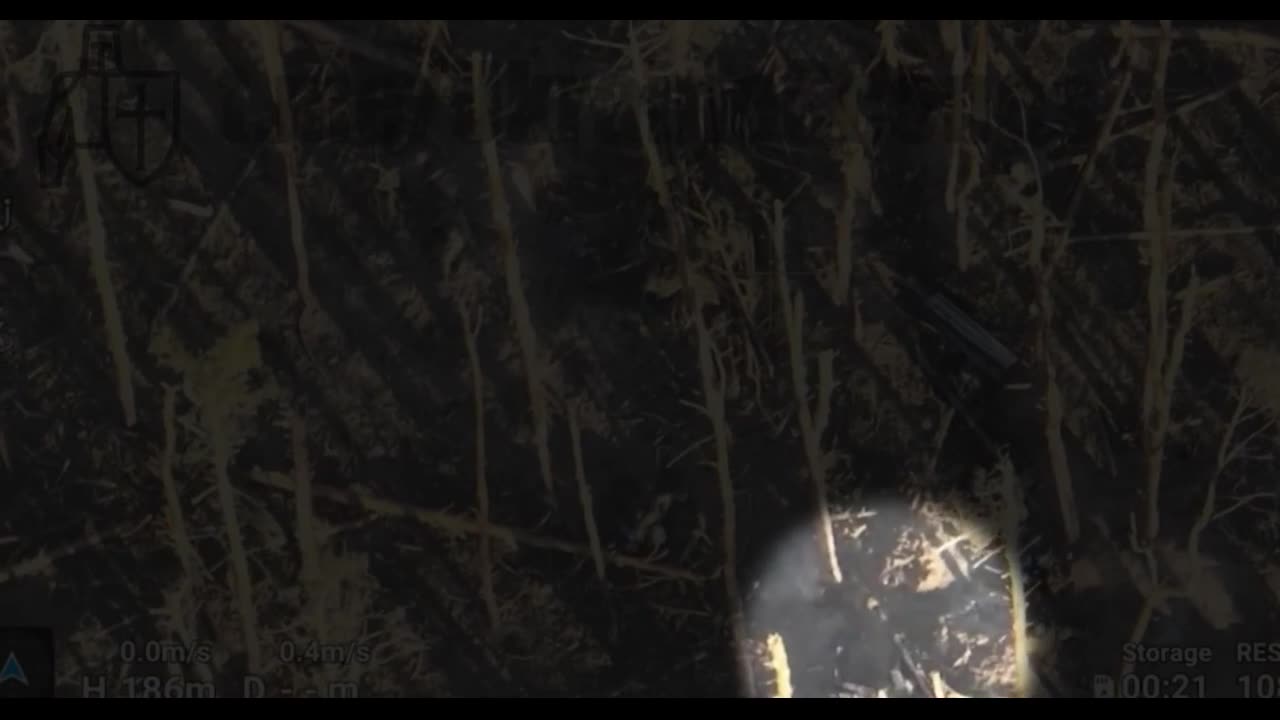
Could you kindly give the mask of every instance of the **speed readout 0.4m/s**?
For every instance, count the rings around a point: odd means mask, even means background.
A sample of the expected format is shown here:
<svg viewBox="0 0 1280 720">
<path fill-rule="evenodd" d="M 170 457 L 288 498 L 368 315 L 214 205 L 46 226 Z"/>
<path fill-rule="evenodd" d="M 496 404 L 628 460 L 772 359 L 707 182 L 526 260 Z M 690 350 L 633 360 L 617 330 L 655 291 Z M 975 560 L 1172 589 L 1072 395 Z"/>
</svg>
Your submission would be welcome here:
<svg viewBox="0 0 1280 720">
<path fill-rule="evenodd" d="M 372 648 L 359 642 L 341 643 L 297 642 L 286 640 L 277 647 L 277 658 L 282 662 L 288 664 L 339 665 L 366 664 L 372 660 Z"/>
</svg>

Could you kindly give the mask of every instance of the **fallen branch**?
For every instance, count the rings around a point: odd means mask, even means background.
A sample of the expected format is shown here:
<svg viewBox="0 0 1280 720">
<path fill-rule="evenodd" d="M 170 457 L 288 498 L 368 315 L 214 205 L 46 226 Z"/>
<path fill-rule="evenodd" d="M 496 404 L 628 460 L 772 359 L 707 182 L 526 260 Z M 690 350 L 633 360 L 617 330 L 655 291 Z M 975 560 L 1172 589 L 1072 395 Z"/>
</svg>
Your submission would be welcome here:
<svg viewBox="0 0 1280 720">
<path fill-rule="evenodd" d="M 102 548 L 108 542 L 115 544 L 123 542 L 151 524 L 155 519 L 154 515 L 150 514 L 127 527 L 118 527 L 106 533 L 99 533 L 90 525 L 86 528 L 85 537 L 51 549 L 43 549 L 30 558 L 20 561 L 0 570 L 0 585 L 31 577 L 45 575 L 52 576 L 55 564 L 96 548 Z"/>
<path fill-rule="evenodd" d="M 312 475 L 309 464 L 307 445 L 307 431 L 305 418 L 297 410 L 289 411 L 289 424 L 293 465 L 292 472 L 295 488 L 295 519 L 297 538 L 305 581 L 309 589 L 320 577 L 319 547 L 316 538 L 311 488 Z"/>
<path fill-rule="evenodd" d="M 1053 327 L 1055 305 L 1052 290 L 1052 278 L 1063 243 L 1050 247 L 1046 221 L 1047 210 L 1044 200 L 1043 178 L 1037 157 L 1027 137 L 1025 107 L 1022 112 L 1022 134 L 1017 136 L 1004 132 L 1022 146 L 1031 168 L 1035 190 L 1033 197 L 1026 202 L 1025 208 L 1030 214 L 1031 239 L 1029 245 L 1029 266 L 1035 293 L 1036 323 L 1036 353 L 1042 367 L 1045 398 L 1044 437 L 1052 475 L 1058 498 L 1060 515 L 1067 541 L 1072 544 L 1079 539 L 1080 527 L 1073 482 L 1062 432 L 1065 411 L 1057 375 Z"/>
<path fill-rule="evenodd" d="M 842 168 L 844 187 L 843 198 L 836 219 L 836 283 L 832 293 L 832 299 L 835 304 L 841 307 L 848 303 L 854 262 L 853 229 L 857 207 L 857 189 L 854 178 L 860 169 L 854 164 L 857 159 L 866 162 L 864 158 L 855 156 L 850 148 Z"/>
<path fill-rule="evenodd" d="M 1011 635 L 1015 666 L 1015 697 L 1028 697 L 1032 688 L 1033 675 L 1030 658 L 1026 611 L 1026 594 L 1021 568 L 1021 555 L 1020 528 L 1023 509 L 1023 500 L 1019 491 L 1019 482 L 1010 459 L 1006 456 L 1000 459 L 999 468 L 1003 482 L 1003 524 L 1004 546 L 1009 575 L 1011 619 Z"/>
<path fill-rule="evenodd" d="M 950 116 L 950 153 L 945 194 L 945 208 L 954 215 L 957 267 L 962 272 L 967 270 L 972 259 L 972 250 L 967 233 L 968 209 L 968 197 L 977 184 L 977 156 L 966 139 L 964 116 L 965 80 L 970 61 L 964 48 L 963 20 L 939 20 L 939 26 L 945 51 L 951 55 L 952 101 Z M 962 157 L 962 150 L 969 163 L 969 170 L 964 186 L 960 187 L 959 174 Z"/>
<path fill-rule="evenodd" d="M 601 544 L 594 514 L 592 494 L 586 478 L 581 443 L 577 404 L 571 401 L 568 405 L 568 421 L 575 471 L 575 475 L 584 523 L 598 578 L 602 580 L 606 579 L 606 565 L 603 549 Z"/>
<path fill-rule="evenodd" d="M 1112 134 L 1120 109 L 1128 95 L 1133 75 L 1133 63 L 1126 64 L 1124 73 L 1097 135 L 1094 145 L 1085 161 L 1068 202 L 1063 221 L 1069 232 L 1072 223 L 1091 182 L 1099 160 L 1105 148 L 1119 137 Z"/>
<path fill-rule="evenodd" d="M 292 471 L 295 489 L 295 520 L 297 540 L 301 561 L 302 585 L 306 592 L 306 602 L 310 608 L 312 631 L 322 635 L 327 624 L 324 617 L 325 602 L 319 544 L 317 538 L 313 505 L 312 479 L 307 446 L 307 429 L 304 416 L 295 410 L 289 413 L 289 420 L 293 466 Z"/>
<path fill-rule="evenodd" d="M 95 166 L 88 146 L 83 143 L 75 143 L 76 166 L 81 186 L 87 226 L 91 269 L 102 305 L 104 329 L 113 360 L 118 397 L 122 407 L 126 426 L 131 427 L 136 423 L 136 403 L 132 377 L 133 371 L 117 297 L 111 276 L 106 243 L 106 228 L 102 213 L 100 192 L 95 177 Z M 71 22 L 61 44 L 64 68 L 70 70 L 78 67 L 81 59 L 81 39 L 84 22 Z M 69 97 L 71 117 L 76 138 L 87 138 L 92 134 L 88 123 L 85 92 L 72 92 Z"/>
<path fill-rule="evenodd" d="M 257 609 L 254 598 L 254 589 L 248 554 L 237 508 L 237 496 L 230 477 L 230 466 L 239 443 L 269 390 L 251 390 L 249 377 L 252 370 L 261 366 L 257 321 L 250 320 L 234 326 L 207 351 L 198 358 L 171 357 L 170 361 L 183 372 L 186 392 L 197 409 L 208 447 L 212 450 L 213 482 L 229 546 L 231 572 L 228 579 L 243 632 L 248 672 L 257 673 L 263 669 Z"/>
<path fill-rule="evenodd" d="M 315 307 L 315 302 L 309 278 L 309 265 L 307 249 L 305 244 L 301 204 L 298 183 L 297 159 L 290 96 L 285 73 L 281 45 L 281 31 L 277 21 L 263 20 L 254 22 L 260 42 L 269 85 L 279 123 L 277 141 L 285 172 L 286 190 L 290 235 L 295 261 L 298 289 L 304 307 Z"/>
<path fill-rule="evenodd" d="M 1175 230 L 1171 230 L 1164 235 L 1170 239 L 1189 239 L 1218 237 L 1251 236 L 1268 233 L 1280 233 L 1280 225 L 1272 226 L 1265 226 L 1256 225 L 1231 228 L 1199 228 Z M 1130 232 L 1114 233 L 1072 237 L 1070 243 L 1102 242 L 1123 240 L 1150 242 L 1156 233 L 1148 231 L 1134 231 Z"/>
<path fill-rule="evenodd" d="M 1136 645 L 1141 643 L 1146 634 L 1155 611 L 1161 600 L 1156 594 L 1145 595 L 1137 617 L 1131 629 L 1127 645 Z M 1120 675 L 1130 675 L 1134 669 L 1134 661 L 1125 654 L 1120 671 Z"/>
<path fill-rule="evenodd" d="M 784 641 L 781 635 L 777 633 L 770 633 L 766 640 L 766 648 L 767 656 L 765 662 L 766 666 L 772 671 L 774 678 L 773 698 L 793 698 L 794 690 L 791 680 L 791 670 Z"/>
<path fill-rule="evenodd" d="M 1076 30 L 1070 34 L 1075 39 L 1082 40 L 1090 38 L 1100 33 L 1105 33 L 1121 39 L 1144 39 L 1159 38 L 1162 43 L 1171 40 L 1198 40 L 1209 45 L 1235 45 L 1255 48 L 1261 50 L 1280 50 L 1280 39 L 1262 32 L 1245 30 L 1232 30 L 1216 28 L 1192 28 L 1173 31 L 1164 25 L 1168 21 L 1161 21 L 1161 27 L 1116 26 Z"/>
<path fill-rule="evenodd" d="M 734 652 L 741 671 L 740 681 L 749 689 L 754 687 L 754 671 L 747 653 L 749 646 L 745 623 L 745 614 L 738 586 L 737 567 L 736 509 L 729 455 L 729 431 L 724 413 L 725 377 L 722 371 L 717 375 L 719 352 L 707 327 L 701 303 L 696 292 L 683 222 L 672 201 L 662 157 L 653 136 L 645 94 L 646 68 L 637 34 L 632 27 L 629 50 L 634 77 L 632 108 L 648 165 L 648 181 L 662 208 L 675 250 L 682 281 L 683 300 L 694 324 L 705 411 L 713 427 L 717 475 L 722 507 L 723 575 Z"/>
<path fill-rule="evenodd" d="M 848 91 L 841 112 L 846 116 L 841 165 L 843 193 L 838 208 L 833 208 L 835 215 L 835 248 L 836 270 L 829 293 L 836 307 L 844 307 L 850 303 L 851 285 L 855 259 L 853 230 L 859 208 L 865 206 L 876 216 L 883 211 L 873 183 L 868 143 L 874 132 L 861 107 L 865 85 L 856 77 Z"/>
<path fill-rule="evenodd" d="M 1174 108 L 1168 110 L 1168 115 L 1171 119 L 1175 117 L 1184 120 L 1196 110 L 1228 95 L 1233 91 L 1243 86 L 1248 80 L 1247 76 L 1227 86 L 1187 101 Z M 1150 131 L 1154 124 L 1154 117 L 1114 133 L 1111 138 L 1111 142 L 1129 136 L 1144 134 Z M 1138 112 L 1138 108 L 1130 108 L 1129 113 Z M 1269 75 L 1268 80 L 1272 79 Z"/>
<path fill-rule="evenodd" d="M 674 20 L 668 22 L 668 28 L 666 32 L 668 39 L 669 62 L 676 77 L 683 79 L 689 75 L 691 64 L 691 52 L 692 36 L 695 31 L 695 21 L 689 20 Z"/>
<path fill-rule="evenodd" d="M 316 40 L 337 46 L 344 52 L 357 57 L 362 57 L 391 70 L 409 73 L 418 72 L 418 64 L 409 59 L 393 54 L 374 44 L 364 40 L 356 35 L 334 28 L 331 24 L 313 20 L 295 20 L 281 20 L 280 22 Z"/>
<path fill-rule="evenodd" d="M 312 490 L 315 496 L 337 503 L 360 508 L 377 515 L 410 519 L 443 532 L 449 533 L 491 537 L 509 544 L 555 551 L 590 559 L 594 554 L 589 547 L 543 536 L 536 533 L 491 522 L 486 524 L 474 519 L 441 511 L 431 510 L 377 497 L 363 490 L 349 490 L 313 485 Z M 670 580 L 702 582 L 709 578 L 705 575 L 631 556 L 607 552 L 604 557 L 609 564 L 650 573 Z M 295 492 L 291 480 L 255 471 L 250 477 L 256 484 L 288 492 Z"/>
<path fill-rule="evenodd" d="M 935 477 L 936 468 L 939 460 L 952 423 L 955 417 L 956 411 L 953 405 L 948 404 L 943 412 L 934 440 L 932 451 L 927 467 L 925 477 L 931 480 Z"/>
<path fill-rule="evenodd" d="M 816 423 L 809 399 L 803 336 L 803 297 L 799 292 L 792 301 L 786 272 L 785 225 L 781 201 L 775 201 L 772 229 L 778 285 L 785 330 L 787 334 L 794 396 L 806 459 L 814 494 L 818 519 L 819 547 L 826 566 L 827 581 L 838 585 L 843 578 L 837 554 L 828 504 L 826 477 L 829 460 L 828 454 L 823 450 L 821 441 L 830 407 L 830 397 L 820 397 L 818 416 L 822 423 Z M 829 393 L 835 388 L 829 384 L 821 389 Z M 830 379 L 829 369 L 826 380 Z"/>
<path fill-rule="evenodd" d="M 312 476 L 307 445 L 307 427 L 304 416 L 295 409 L 289 412 L 289 421 L 293 467 L 292 471 L 295 487 L 294 497 L 296 534 L 301 560 L 301 575 L 307 619 L 307 627 L 317 643 L 324 645 L 330 643 L 326 613 L 328 602 L 321 559 L 321 544 L 317 538 L 312 489 Z M 324 667 L 319 670 L 326 681 L 330 680 L 332 667 Z"/>
<path fill-rule="evenodd" d="M 1213 520 L 1218 520 L 1227 515 L 1257 500 L 1277 498 L 1277 494 L 1273 492 L 1259 492 L 1235 498 L 1235 502 L 1231 505 L 1213 515 Z"/>
<path fill-rule="evenodd" d="M 252 576 L 235 501 L 235 494 L 228 471 L 232 456 L 229 433 L 224 421 L 215 418 L 208 421 L 208 430 L 212 447 L 216 489 L 224 526 L 229 541 L 234 594 L 244 636 L 248 673 L 259 673 L 263 667 L 258 632 L 258 615 L 253 596 Z"/>
<path fill-rule="evenodd" d="M 199 572 L 199 556 L 190 538 L 173 474 L 173 466 L 177 452 L 176 409 L 176 387 L 165 385 L 162 406 L 164 434 L 164 447 L 160 468 L 161 480 L 166 506 L 166 516 L 170 533 L 186 578 L 198 587 L 205 573 Z"/>
<path fill-rule="evenodd" d="M 460 303 L 458 310 L 461 320 L 466 351 L 472 379 L 475 444 L 475 480 L 478 521 L 486 527 L 490 522 L 490 495 L 488 487 L 486 466 L 487 460 L 484 391 L 484 378 L 476 343 L 482 320 L 481 316 L 473 321 L 467 308 Z M 499 612 L 493 581 L 492 535 L 485 533 L 480 535 L 481 593 L 491 625 L 497 629 L 499 622 Z"/>
<path fill-rule="evenodd" d="M 1163 609 L 1169 599 L 1176 597 L 1177 593 L 1161 587 L 1157 583 L 1158 577 L 1153 550 L 1140 546 L 1134 512 L 1129 514 L 1129 548 L 1133 554 L 1128 553 L 1117 546 L 1110 536 L 1108 525 L 1100 515 L 1093 515 L 1092 520 L 1097 537 L 1101 538 L 1105 554 L 1115 558 L 1126 573 L 1135 590 L 1144 601 L 1129 636 L 1130 642 L 1139 643 L 1144 636 L 1152 616 L 1157 609 Z M 1134 663 L 1124 660 L 1119 674 L 1131 673 Z M 1147 560 L 1147 571 L 1143 572 L 1137 561 L 1138 556 Z"/>
<path fill-rule="evenodd" d="M 1207 482 L 1207 488 L 1200 512 L 1190 531 L 1188 538 L 1188 552 L 1192 565 L 1193 576 L 1198 576 L 1202 569 L 1202 560 L 1199 549 L 1201 536 L 1213 518 L 1216 502 L 1216 485 L 1218 477 L 1228 463 L 1229 448 L 1247 404 L 1247 394 L 1241 390 L 1234 411 L 1221 441 L 1217 457 L 1217 463 Z"/>
<path fill-rule="evenodd" d="M 972 64 L 973 85 L 971 107 L 972 114 L 980 121 L 987 120 L 988 98 L 987 86 L 989 59 L 988 20 L 978 20 L 974 32 L 974 46 Z"/>
<path fill-rule="evenodd" d="M 1167 21 L 1163 21 L 1164 33 L 1157 53 L 1152 103 L 1156 116 L 1145 164 L 1143 214 L 1144 228 L 1150 235 L 1147 253 L 1149 266 L 1147 294 L 1149 322 L 1147 356 L 1143 387 L 1141 427 L 1146 466 L 1145 495 L 1145 538 L 1150 545 L 1159 533 L 1159 494 L 1166 428 L 1160 419 L 1168 416 L 1164 408 L 1172 400 L 1165 388 L 1168 381 L 1165 377 L 1168 348 L 1168 309 L 1167 305 L 1169 217 L 1163 212 L 1160 183 L 1165 141 L 1167 136 L 1165 86 L 1172 40 Z"/>
<path fill-rule="evenodd" d="M 513 323 L 516 327 L 527 383 L 540 471 L 549 501 L 554 505 L 556 500 L 549 443 L 549 421 L 542 364 L 530 311 L 525 295 L 517 250 L 489 106 L 490 100 L 485 63 L 479 53 L 473 53 L 471 65 L 474 99 L 474 117 L 487 170 L 490 210 L 499 241 L 499 256 L 503 266 Z"/>
<path fill-rule="evenodd" d="M 1219 446 L 1216 465 L 1208 480 L 1205 495 L 1200 512 L 1188 536 L 1188 552 L 1192 565 L 1193 578 L 1197 578 L 1202 569 L 1202 558 L 1200 554 L 1200 539 L 1211 522 L 1255 499 L 1268 496 L 1270 493 L 1260 493 L 1245 497 L 1228 509 L 1216 513 L 1216 488 L 1217 482 L 1227 467 L 1242 454 L 1251 440 L 1263 429 L 1270 427 L 1273 421 L 1269 421 L 1264 427 L 1255 431 L 1239 441 L 1235 441 L 1236 432 L 1246 419 L 1246 413 L 1252 397 L 1247 390 L 1241 389 L 1238 394 L 1236 406 L 1228 423 Z"/>
</svg>

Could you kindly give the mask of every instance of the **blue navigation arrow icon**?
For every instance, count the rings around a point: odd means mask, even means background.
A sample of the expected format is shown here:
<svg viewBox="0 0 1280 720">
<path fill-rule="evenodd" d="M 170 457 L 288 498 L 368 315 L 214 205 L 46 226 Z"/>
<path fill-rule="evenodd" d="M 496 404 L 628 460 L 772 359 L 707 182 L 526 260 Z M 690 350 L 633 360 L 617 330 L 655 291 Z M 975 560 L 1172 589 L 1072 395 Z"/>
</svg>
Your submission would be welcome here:
<svg viewBox="0 0 1280 720">
<path fill-rule="evenodd" d="M 0 667 L 0 684 L 8 683 L 10 681 L 15 681 L 23 685 L 28 685 L 29 683 L 27 676 L 15 654 L 10 652 L 2 667 Z"/>
<path fill-rule="evenodd" d="M 52 629 L 47 627 L 19 626 L 0 626 L 0 701 L 7 698 L 44 697 L 54 697 L 56 688 L 55 655 L 56 647 Z"/>
</svg>

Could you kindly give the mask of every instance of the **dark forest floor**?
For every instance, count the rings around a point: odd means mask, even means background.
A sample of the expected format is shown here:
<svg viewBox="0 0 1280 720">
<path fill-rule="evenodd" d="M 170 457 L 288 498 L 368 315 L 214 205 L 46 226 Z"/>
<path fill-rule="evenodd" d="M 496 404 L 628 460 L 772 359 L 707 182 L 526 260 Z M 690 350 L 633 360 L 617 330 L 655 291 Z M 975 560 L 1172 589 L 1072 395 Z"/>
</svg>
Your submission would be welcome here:
<svg viewBox="0 0 1280 720">
<path fill-rule="evenodd" d="M 1238 696 L 1242 673 L 1280 672 L 1280 663 L 1237 663 L 1238 644 L 1280 642 L 1276 461 L 1277 253 L 1280 37 L 1267 29 L 1071 23 L 941 22 L 127 22 L 119 33 L 124 67 L 79 76 L 81 28 L 63 23 L 0 23 L 6 113 L 0 113 L 0 193 L 13 202 L 0 278 L 5 384 L 0 387 L 0 623 L 55 628 L 59 694 L 77 695 L 101 678 L 110 693 L 240 694 L 254 692 L 424 696 L 939 696 L 1090 695 L 1102 674 L 1140 692 L 1135 673 L 1188 678 L 1161 691 Z M 952 298 L 1019 359 L 980 391 L 899 292 L 907 280 Z M 146 157 L 175 151 L 139 185 L 131 126 L 100 112 L 131 108 L 126 71 L 174 71 L 146 80 L 173 122 L 155 119 Z M 1125 644 L 1212 650 L 1213 663 L 1128 662 Z M 69 137 L 97 139 L 111 148 L 66 145 Z"/>
</svg>

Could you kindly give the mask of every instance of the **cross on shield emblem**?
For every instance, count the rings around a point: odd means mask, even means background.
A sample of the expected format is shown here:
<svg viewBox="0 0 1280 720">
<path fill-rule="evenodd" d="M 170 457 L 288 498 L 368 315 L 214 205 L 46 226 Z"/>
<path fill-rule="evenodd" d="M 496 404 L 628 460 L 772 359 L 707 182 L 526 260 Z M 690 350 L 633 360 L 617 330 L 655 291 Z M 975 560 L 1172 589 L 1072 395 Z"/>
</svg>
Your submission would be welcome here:
<svg viewBox="0 0 1280 720">
<path fill-rule="evenodd" d="M 178 73 L 169 71 L 143 70 L 107 73 L 102 76 L 101 128 L 103 145 L 107 155 L 125 177 L 136 184 L 142 185 L 154 178 L 175 151 L 179 142 L 178 119 L 180 104 Z"/>
</svg>

